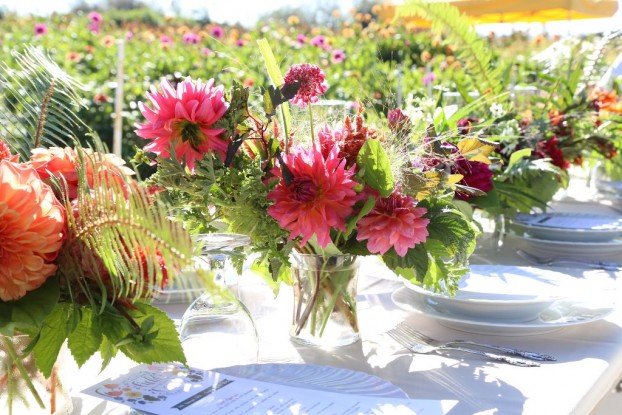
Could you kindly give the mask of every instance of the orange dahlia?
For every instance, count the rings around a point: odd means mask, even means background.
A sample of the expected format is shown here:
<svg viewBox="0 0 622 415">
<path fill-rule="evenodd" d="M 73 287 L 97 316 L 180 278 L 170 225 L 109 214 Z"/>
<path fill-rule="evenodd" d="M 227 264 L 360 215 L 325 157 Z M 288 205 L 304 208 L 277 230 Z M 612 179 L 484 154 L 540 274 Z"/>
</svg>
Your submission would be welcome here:
<svg viewBox="0 0 622 415">
<path fill-rule="evenodd" d="M 70 199 L 77 198 L 79 177 L 78 170 L 81 164 L 79 155 L 75 149 L 69 147 L 63 148 L 51 147 L 49 148 L 36 148 L 32 150 L 31 159 L 27 164 L 35 168 L 40 177 L 45 181 L 52 176 L 63 179 L 67 183 Z M 110 183 L 113 181 L 123 186 L 125 182 L 125 177 L 134 173 L 131 169 L 125 166 L 125 161 L 119 157 L 113 154 L 96 153 L 88 149 L 84 149 L 85 173 L 88 185 L 92 188 L 97 174 L 100 182 Z"/>
<path fill-rule="evenodd" d="M 42 181 L 34 169 L 25 165 L 4 160 L 0 162 L 0 299 L 4 301 L 16 300 L 40 286 L 56 272 L 57 267 L 54 262 L 63 244 L 65 222 L 65 209 L 56 198 L 51 188 Z"/>
</svg>

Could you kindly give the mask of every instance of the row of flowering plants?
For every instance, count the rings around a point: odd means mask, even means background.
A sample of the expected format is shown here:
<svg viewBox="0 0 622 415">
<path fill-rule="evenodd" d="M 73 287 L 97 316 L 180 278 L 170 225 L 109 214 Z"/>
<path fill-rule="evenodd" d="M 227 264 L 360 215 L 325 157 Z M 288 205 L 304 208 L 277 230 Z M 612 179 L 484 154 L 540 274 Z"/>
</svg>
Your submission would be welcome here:
<svg viewBox="0 0 622 415">
<path fill-rule="evenodd" d="M 212 79 L 206 82 L 188 78 L 174 86 L 165 80 L 147 94 L 149 102 L 139 104 L 146 121 L 137 124 L 137 134 L 149 141 L 135 159 L 157 165 L 157 171 L 150 179 L 151 184 L 161 189 L 178 209 L 178 216 L 188 227 L 198 231 L 213 230 L 218 222 L 225 223 L 229 231 L 250 235 L 254 251 L 261 253 L 255 266 L 277 281 L 289 281 L 289 254 L 293 251 L 318 254 L 378 255 L 398 274 L 412 281 L 437 289 L 443 287 L 454 293 L 458 279 L 467 269 L 467 261 L 475 246 L 476 230 L 452 203 L 455 183 L 462 177 L 449 173 L 444 167 L 423 169 L 428 160 L 436 157 L 451 158 L 434 134 L 407 134 L 398 125 L 372 126 L 367 124 L 363 107 L 359 104 L 357 113 L 333 124 L 314 118 L 313 105 L 329 88 L 321 67 L 305 63 L 292 65 L 283 78 L 266 41 L 260 44 L 273 84 L 259 90 L 262 99 L 258 105 L 249 89 L 235 82 L 228 91 Z M 292 123 L 289 103 L 308 110 L 309 120 Z M 480 147 L 479 140 L 466 140 L 475 149 Z"/>
</svg>

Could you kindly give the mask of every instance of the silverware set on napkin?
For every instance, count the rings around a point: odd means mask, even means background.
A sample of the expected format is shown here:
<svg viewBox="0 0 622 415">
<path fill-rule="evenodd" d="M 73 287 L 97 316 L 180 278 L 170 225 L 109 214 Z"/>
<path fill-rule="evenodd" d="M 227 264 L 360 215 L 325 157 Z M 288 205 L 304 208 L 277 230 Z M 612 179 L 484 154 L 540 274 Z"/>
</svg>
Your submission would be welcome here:
<svg viewBox="0 0 622 415">
<path fill-rule="evenodd" d="M 404 347 L 414 353 L 418 353 L 425 354 L 434 352 L 453 351 L 457 351 L 475 354 L 483 356 L 493 361 L 503 362 L 517 366 L 532 367 L 540 366 L 539 361 L 552 361 L 556 360 L 554 357 L 544 354 L 505 347 L 464 340 L 439 341 L 431 338 L 413 329 L 404 323 L 400 323 L 394 328 L 387 331 L 388 335 Z M 464 345 L 493 350 L 504 354 L 494 353 L 472 348 L 464 347 Z"/>
<path fill-rule="evenodd" d="M 518 256 L 531 263 L 537 265 L 551 266 L 552 265 L 571 265 L 597 269 L 601 269 L 607 271 L 621 271 L 622 267 L 613 262 L 599 261 L 594 261 L 580 258 L 559 256 L 551 257 L 540 257 L 519 249 L 516 251 Z"/>
</svg>

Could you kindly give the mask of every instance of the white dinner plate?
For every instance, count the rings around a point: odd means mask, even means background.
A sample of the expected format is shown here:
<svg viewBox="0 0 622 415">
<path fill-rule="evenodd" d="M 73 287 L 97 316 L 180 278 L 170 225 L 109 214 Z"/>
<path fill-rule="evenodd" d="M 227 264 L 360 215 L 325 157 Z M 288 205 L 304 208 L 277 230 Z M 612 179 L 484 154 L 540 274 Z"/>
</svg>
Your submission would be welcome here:
<svg viewBox="0 0 622 415">
<path fill-rule="evenodd" d="M 459 288 L 454 296 L 442 293 L 434 292 L 406 281 L 406 286 L 422 295 L 429 306 L 464 317 L 497 321 L 521 322 L 535 320 L 540 313 L 558 299 L 567 297 L 577 279 L 560 272 L 536 267 L 507 265 L 480 265 L 472 264 L 468 273 L 463 276 L 459 283 Z"/>
<path fill-rule="evenodd" d="M 622 239 L 615 239 L 604 242 L 584 242 L 558 241 L 535 238 L 528 235 L 513 235 L 516 239 L 517 247 L 537 256 L 542 257 L 549 257 L 558 256 L 579 258 L 596 261 L 607 261 L 622 264 Z"/>
<path fill-rule="evenodd" d="M 515 230 L 524 232 L 533 237 L 546 240 L 581 242 L 606 242 L 622 236 L 622 218 L 614 215 L 608 215 L 584 213 L 556 212 L 529 214 L 518 214 L 511 220 Z"/>
<path fill-rule="evenodd" d="M 596 189 L 606 192 L 615 194 L 622 195 L 622 181 L 614 181 L 600 180 L 596 180 Z"/>
<path fill-rule="evenodd" d="M 455 315 L 429 305 L 424 296 L 406 287 L 401 287 L 392 294 L 392 301 L 399 307 L 407 311 L 414 312 L 425 315 L 435 320 L 441 325 L 464 332 L 489 335 L 512 336 L 535 335 L 556 331 L 568 326 L 584 324 L 600 320 L 609 315 L 613 310 L 614 305 L 612 301 L 594 302 L 575 302 L 571 300 L 559 300 L 553 303 L 534 320 L 527 322 L 504 322 L 470 318 Z"/>
</svg>

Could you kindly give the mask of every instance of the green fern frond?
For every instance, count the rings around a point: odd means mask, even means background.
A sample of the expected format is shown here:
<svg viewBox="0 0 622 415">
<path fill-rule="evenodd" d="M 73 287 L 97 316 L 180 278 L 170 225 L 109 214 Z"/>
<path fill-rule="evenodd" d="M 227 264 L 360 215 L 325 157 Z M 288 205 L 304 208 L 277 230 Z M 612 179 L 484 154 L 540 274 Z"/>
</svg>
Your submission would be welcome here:
<svg viewBox="0 0 622 415">
<path fill-rule="evenodd" d="M 450 42 L 454 45 L 457 56 L 460 61 L 465 62 L 465 68 L 472 80 L 471 84 L 482 95 L 490 94 L 497 95 L 502 93 L 501 72 L 499 68 L 493 69 L 491 62 L 492 53 L 484 41 L 480 38 L 467 18 L 462 14 L 458 8 L 448 3 L 433 2 L 421 0 L 411 0 L 397 8 L 396 18 L 416 16 L 432 21 L 432 30 L 437 33 L 443 33 Z"/>
<path fill-rule="evenodd" d="M 78 93 L 86 88 L 67 74 L 38 48 L 28 47 L 23 53 L 13 52 L 15 68 L 11 67 L 5 61 L 0 68 L 0 87 L 3 97 L 0 103 L 0 111 L 2 118 L 0 125 L 0 136 L 5 139 L 13 151 L 19 154 L 24 159 L 28 158 L 33 148 L 66 145 L 76 140 L 76 132 L 89 130 L 86 125 L 75 115 L 83 100 Z"/>
<path fill-rule="evenodd" d="M 165 278 L 164 269 L 171 280 L 182 273 L 183 268 L 191 268 L 195 247 L 190 236 L 178 222 L 172 221 L 167 207 L 152 198 L 145 189 L 123 179 L 101 163 L 103 154 L 81 151 L 80 183 L 77 202 L 72 206 L 68 198 L 65 203 L 68 212 L 74 211 L 74 215 L 68 214 L 68 233 L 59 268 L 63 281 L 75 287 L 74 291 L 84 295 L 90 301 L 100 304 L 100 311 L 119 298 L 135 298 L 152 296 L 154 287 L 160 286 Z M 177 281 L 182 287 L 192 283 L 180 277 Z M 160 261 L 167 266 L 162 267 Z"/>
</svg>

